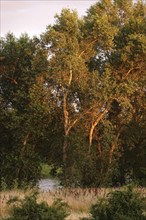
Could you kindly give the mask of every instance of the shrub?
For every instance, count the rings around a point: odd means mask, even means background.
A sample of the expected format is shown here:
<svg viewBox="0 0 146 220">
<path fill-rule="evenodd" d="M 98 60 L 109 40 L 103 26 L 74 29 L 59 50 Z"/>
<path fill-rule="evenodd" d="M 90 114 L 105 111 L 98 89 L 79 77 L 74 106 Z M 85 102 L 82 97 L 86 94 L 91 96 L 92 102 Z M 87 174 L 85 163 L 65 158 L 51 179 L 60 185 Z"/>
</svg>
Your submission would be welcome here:
<svg viewBox="0 0 146 220">
<path fill-rule="evenodd" d="M 44 178 L 49 178 L 51 175 L 51 171 L 53 167 L 52 165 L 49 165 L 45 163 L 41 163 L 41 177 Z"/>
<path fill-rule="evenodd" d="M 92 205 L 90 212 L 92 216 L 92 217 L 85 220 L 91 220 L 89 219 L 96 220 L 146 220 L 146 215 L 145 217 L 143 213 L 144 211 L 144 204 L 145 198 L 142 198 L 139 193 L 133 191 L 133 187 L 129 186 L 125 189 L 120 191 L 115 191 L 108 194 L 106 198 L 102 199 L 101 199 L 94 205 Z M 86 219 L 81 219 L 84 220 Z"/>
<path fill-rule="evenodd" d="M 27 196 L 23 199 L 25 200 L 19 200 L 15 198 L 11 200 L 8 201 L 9 205 L 13 204 L 11 210 L 11 216 L 5 219 L 6 220 L 49 220 L 64 220 L 68 215 L 68 208 L 67 204 L 58 199 L 50 206 L 45 202 L 37 203 L 37 197 L 38 193 L 33 193 L 33 195 Z"/>
</svg>

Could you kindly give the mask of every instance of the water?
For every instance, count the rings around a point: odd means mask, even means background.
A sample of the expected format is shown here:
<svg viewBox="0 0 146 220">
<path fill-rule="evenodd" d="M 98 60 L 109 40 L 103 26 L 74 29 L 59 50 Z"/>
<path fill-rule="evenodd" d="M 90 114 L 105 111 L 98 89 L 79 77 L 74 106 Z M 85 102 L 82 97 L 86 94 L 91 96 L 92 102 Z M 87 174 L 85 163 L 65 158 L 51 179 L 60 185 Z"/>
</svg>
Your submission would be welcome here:
<svg viewBox="0 0 146 220">
<path fill-rule="evenodd" d="M 42 191 L 46 191 L 55 189 L 60 187 L 59 181 L 55 179 L 41 179 L 38 184 L 40 190 Z"/>
</svg>

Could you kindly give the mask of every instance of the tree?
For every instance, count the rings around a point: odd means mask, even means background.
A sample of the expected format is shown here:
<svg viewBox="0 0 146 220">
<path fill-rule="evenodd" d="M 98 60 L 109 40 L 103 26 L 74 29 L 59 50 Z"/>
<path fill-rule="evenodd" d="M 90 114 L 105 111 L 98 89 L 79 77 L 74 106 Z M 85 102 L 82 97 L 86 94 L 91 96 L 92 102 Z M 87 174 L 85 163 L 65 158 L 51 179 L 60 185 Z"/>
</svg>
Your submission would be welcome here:
<svg viewBox="0 0 146 220">
<path fill-rule="evenodd" d="M 22 185 L 23 182 L 32 182 L 36 183 L 40 174 L 39 156 L 35 149 L 37 134 L 35 130 L 32 112 L 30 110 L 34 101 L 32 102 L 30 95 L 30 88 L 34 85 L 36 81 L 36 77 L 40 74 L 45 73 L 47 66 L 47 61 L 45 53 L 41 50 L 39 42 L 36 38 L 31 39 L 26 35 L 22 35 L 18 40 L 11 34 L 7 34 L 6 38 L 2 38 L 2 44 L 1 57 L 3 62 L 1 64 L 1 76 L 0 80 L 1 96 L 1 103 L 2 110 L 0 114 L 1 120 L 1 127 L 0 131 L 1 135 L 1 139 L 2 169 L 1 174 L 3 179 L 7 185 L 11 187 L 14 181 L 18 181 L 18 185 Z"/>
<path fill-rule="evenodd" d="M 67 160 L 68 142 L 70 134 L 72 130 L 75 126 L 83 113 L 81 109 L 79 111 L 81 99 L 80 98 L 81 95 L 85 90 L 88 77 L 87 73 L 87 69 L 85 63 L 85 59 L 81 58 L 82 48 L 82 32 L 81 34 L 82 21 L 78 19 L 77 13 L 75 11 L 71 11 L 67 9 L 63 9 L 60 16 L 56 16 L 56 24 L 51 27 L 50 25 L 47 31 L 44 36 L 44 41 L 48 46 L 51 57 L 49 63 L 49 73 L 48 78 L 49 82 L 52 78 L 52 85 L 51 90 L 54 96 L 57 105 L 62 109 L 63 121 L 61 120 L 63 124 L 64 129 L 63 136 L 64 134 L 64 139 L 62 151 L 63 155 L 63 163 L 64 169 L 65 181 L 67 181 Z"/>
<path fill-rule="evenodd" d="M 112 168 L 114 174 L 114 161 L 119 164 L 122 131 L 125 129 L 125 125 L 131 121 L 134 110 L 132 100 L 135 96 L 135 93 L 139 87 L 139 84 L 144 85 L 145 73 L 144 74 L 145 62 L 145 58 L 141 59 L 140 56 L 144 57 L 144 37 L 145 33 L 144 26 L 144 6 L 142 2 L 135 5 L 130 1 L 126 3 L 118 1 L 107 1 L 103 0 L 92 6 L 83 20 L 78 19 L 76 12 L 64 9 L 60 16 L 56 15 L 56 24 L 48 27 L 43 39 L 47 47 L 50 55 L 48 82 L 51 82 L 51 90 L 56 101 L 56 105 L 61 108 L 61 121 L 64 131 L 64 138 L 62 150 L 63 157 L 64 175 L 66 183 L 68 176 L 67 171 L 69 163 L 68 153 L 72 142 L 71 138 L 78 129 L 78 123 L 83 123 L 84 129 L 83 129 L 89 140 L 88 149 L 86 152 L 90 156 L 94 151 L 94 146 L 96 141 L 98 148 L 99 158 L 103 157 L 103 165 L 106 175 Z M 131 77 L 132 72 L 137 76 L 142 73 L 141 77 Z M 103 175 L 102 168 L 100 169 L 101 175 Z M 133 19 L 138 14 L 136 21 Z M 133 51 L 136 54 L 133 56 Z"/>
<path fill-rule="evenodd" d="M 97 3 L 90 8 L 86 17 L 85 16 L 86 33 L 90 33 L 90 39 L 94 42 L 95 56 L 93 56 L 89 63 L 89 67 L 92 72 L 98 70 L 100 74 L 98 79 L 99 83 L 97 83 L 98 87 L 96 90 L 96 98 L 92 93 L 93 101 L 98 103 L 99 108 L 92 109 L 91 119 L 88 121 L 92 122 L 89 133 L 90 147 L 93 145 L 93 139 L 96 140 L 99 154 L 109 151 L 109 164 L 107 164 L 107 173 L 109 173 L 110 169 L 113 165 L 113 163 L 122 153 L 118 153 L 121 147 L 122 133 L 127 123 L 131 121 L 135 110 L 134 101 L 137 91 L 139 91 L 140 99 L 144 99 L 145 81 L 145 53 L 146 55 L 145 46 L 146 45 L 145 38 L 145 5 L 141 2 L 133 4 L 131 0 L 127 2 L 121 1 L 104 1 L 104 0 Z M 107 131 L 106 126 L 109 130 L 110 139 L 106 138 L 108 134 L 100 131 L 100 124 L 103 124 L 103 130 Z M 102 161 L 105 165 L 106 158 Z M 93 85 L 92 87 L 92 91 L 93 93 Z"/>
<path fill-rule="evenodd" d="M 44 160 L 63 168 L 65 186 L 73 183 L 88 186 L 111 185 L 122 184 L 126 182 L 126 176 L 133 172 L 132 179 L 138 179 L 143 182 L 145 172 L 144 154 L 145 139 L 144 134 L 145 115 L 146 51 L 146 36 L 145 4 L 141 1 L 135 3 L 131 1 L 107 0 L 101 0 L 89 8 L 85 17 L 80 20 L 75 10 L 63 9 L 60 15 L 56 16 L 55 24 L 48 26 L 46 32 L 39 38 L 28 39 L 28 36 L 21 36 L 19 40 L 10 34 L 2 41 L 2 50 L 1 59 L 3 63 L 1 67 L 1 93 L 0 104 L 3 109 L 1 113 L 2 124 L 1 131 L 2 137 L 3 161 L 15 161 L 18 168 L 15 176 L 22 180 L 30 176 L 27 163 L 22 163 L 30 156 L 38 158 L 37 153 Z M 141 160 L 136 171 L 134 163 L 137 158 L 135 154 L 140 155 Z M 10 155 L 11 151 L 17 160 L 5 157 Z M 26 171 L 22 178 L 22 170 Z M 39 162 L 35 167 L 39 168 Z M 28 158 L 27 162 L 32 160 Z"/>
</svg>

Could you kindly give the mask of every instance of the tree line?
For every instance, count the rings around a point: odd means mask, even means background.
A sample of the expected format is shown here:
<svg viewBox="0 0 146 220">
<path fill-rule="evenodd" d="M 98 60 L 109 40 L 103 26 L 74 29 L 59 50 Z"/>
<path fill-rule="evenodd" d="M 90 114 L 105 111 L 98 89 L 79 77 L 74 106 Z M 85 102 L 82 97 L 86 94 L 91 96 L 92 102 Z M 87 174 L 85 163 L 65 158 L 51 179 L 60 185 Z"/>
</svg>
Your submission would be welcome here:
<svg viewBox="0 0 146 220">
<path fill-rule="evenodd" d="M 1 124 L 0 128 L 1 152 L 1 178 L 11 188 L 16 181 L 20 187 L 25 183 L 35 184 L 40 177 L 41 169 L 40 162 L 46 162 L 62 169 L 61 179 L 64 185 L 85 186 L 109 186 L 122 185 L 128 182 L 133 181 L 141 185 L 146 184 L 146 89 L 146 4 L 142 1 L 134 2 L 130 0 L 100 0 L 88 9 L 86 16 L 80 19 L 76 11 L 68 9 L 63 9 L 60 15 L 56 15 L 54 24 L 47 26 L 46 31 L 39 36 L 30 38 L 27 34 L 23 34 L 17 39 L 11 32 L 1 39 L 0 90 L 0 103 L 1 109 L 0 114 Z"/>
</svg>

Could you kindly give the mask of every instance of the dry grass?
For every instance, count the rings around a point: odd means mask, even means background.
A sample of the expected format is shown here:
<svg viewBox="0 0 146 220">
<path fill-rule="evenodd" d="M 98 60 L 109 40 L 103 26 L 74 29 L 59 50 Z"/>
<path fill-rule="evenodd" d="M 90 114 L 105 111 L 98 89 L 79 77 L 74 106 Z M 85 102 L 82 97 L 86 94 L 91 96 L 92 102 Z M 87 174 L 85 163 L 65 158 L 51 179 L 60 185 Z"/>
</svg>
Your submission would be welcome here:
<svg viewBox="0 0 146 220">
<path fill-rule="evenodd" d="M 76 213 L 72 212 L 66 219 L 67 220 L 79 220 L 80 218 L 84 218 L 87 217 L 85 218 L 89 217 L 89 214 L 87 213 Z"/>
<path fill-rule="evenodd" d="M 11 191 L 4 191 L 0 192 L 0 218 L 5 217 L 8 215 L 9 211 L 9 206 L 7 204 L 8 200 L 16 196 L 21 199 L 23 199 L 28 192 L 25 194 L 25 191 L 19 190 L 13 190 Z"/>
<path fill-rule="evenodd" d="M 79 188 L 75 189 L 71 189 L 67 188 L 69 189 L 58 189 L 53 191 L 53 190 L 42 192 L 39 193 L 38 202 L 45 201 L 50 205 L 52 204 L 55 199 L 59 198 L 66 202 L 69 206 L 71 210 L 71 215 L 66 219 L 69 220 L 76 220 L 80 218 L 78 217 L 87 217 L 88 215 L 89 210 L 90 206 L 96 202 L 97 198 L 105 196 L 106 194 L 109 190 L 105 189 L 83 189 Z M 1 201 L 1 208 L 0 217 L 2 217 L 7 216 L 9 212 L 9 208 L 7 204 L 7 201 L 13 197 L 17 196 L 17 197 L 22 199 L 27 195 L 31 193 L 31 191 L 26 191 L 15 190 L 11 191 L 4 191 L 0 193 Z"/>
<path fill-rule="evenodd" d="M 89 189 L 91 188 L 85 189 L 78 188 L 76 189 L 69 188 L 67 189 L 59 189 L 52 191 L 39 192 L 38 202 L 45 201 L 50 205 L 52 204 L 55 199 L 59 198 L 66 202 L 69 206 L 71 210 L 71 215 L 67 217 L 67 220 L 78 220 L 82 217 L 87 217 L 89 212 L 89 207 L 96 202 L 98 198 L 105 197 L 110 191 L 117 190 L 113 188 L 111 189 L 99 188 L 95 188 Z M 0 207 L 0 218 L 5 217 L 7 216 L 9 212 L 9 208 L 7 204 L 7 201 L 11 198 L 15 196 L 17 196 L 22 199 L 27 195 L 31 193 L 33 191 L 12 190 L 14 191 L 4 191 L 0 193 L 0 200 L 1 198 Z M 146 195 L 146 188 L 140 188 L 135 190 L 139 191 L 142 195 Z"/>
<path fill-rule="evenodd" d="M 102 197 L 106 195 L 108 191 L 107 189 L 84 189 L 78 188 L 76 189 L 61 189 L 53 191 L 43 192 L 40 195 L 40 199 L 47 202 L 49 205 L 54 199 L 59 198 L 60 198 L 64 201 L 67 202 L 71 209 L 72 210 L 76 212 L 88 212 L 91 205 L 97 201 L 97 198 Z"/>
</svg>

